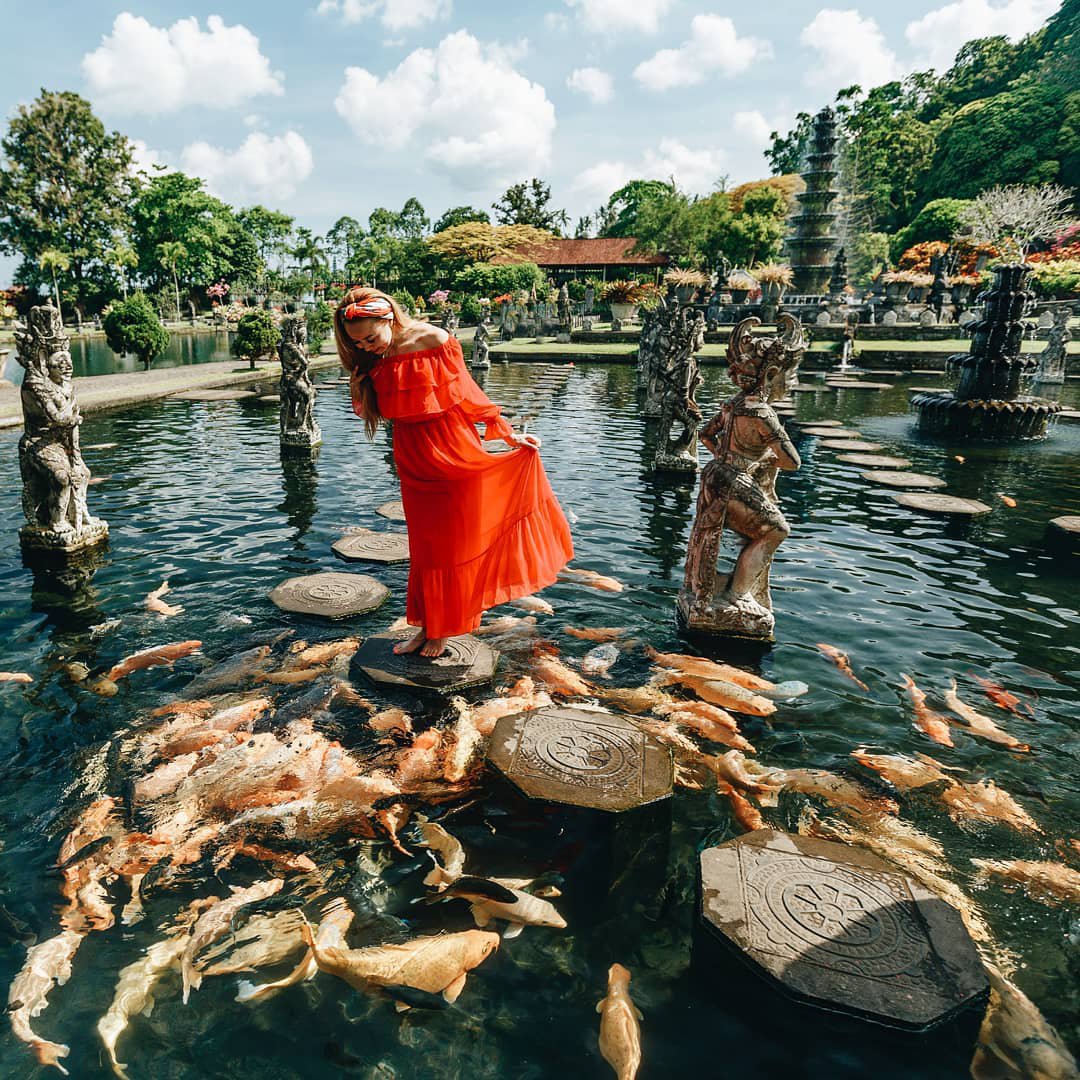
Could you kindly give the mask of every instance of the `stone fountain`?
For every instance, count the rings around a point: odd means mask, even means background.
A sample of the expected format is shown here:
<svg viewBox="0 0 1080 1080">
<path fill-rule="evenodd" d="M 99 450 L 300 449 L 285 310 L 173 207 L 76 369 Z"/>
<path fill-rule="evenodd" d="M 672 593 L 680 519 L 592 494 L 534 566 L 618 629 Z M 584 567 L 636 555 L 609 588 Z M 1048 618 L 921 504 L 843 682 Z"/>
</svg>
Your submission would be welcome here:
<svg viewBox="0 0 1080 1080">
<path fill-rule="evenodd" d="M 808 159 L 809 169 L 802 174 L 807 189 L 796 197 L 802 207 L 792 220 L 793 234 L 785 241 L 794 276 L 790 293 L 815 296 L 826 294 L 833 274 L 833 256 L 838 240 L 833 228 L 838 215 L 831 207 L 840 193 L 834 182 L 838 174 L 835 167 L 837 139 L 835 114 L 828 106 L 815 117 L 813 139 Z"/>
<path fill-rule="evenodd" d="M 1021 317 L 1034 295 L 1025 288 L 1032 268 L 1027 264 L 998 265 L 991 288 L 980 296 L 983 316 L 969 326 L 973 338 L 969 353 L 949 357 L 949 369 L 959 368 L 960 376 L 954 392 L 926 392 L 915 395 L 910 402 L 919 415 L 919 431 L 936 435 L 995 440 L 1018 440 L 1044 438 L 1049 418 L 1062 409 L 1056 402 L 1021 394 L 1021 377 L 1037 368 L 1038 357 L 1024 357 L 1020 350 L 1025 327 Z"/>
</svg>

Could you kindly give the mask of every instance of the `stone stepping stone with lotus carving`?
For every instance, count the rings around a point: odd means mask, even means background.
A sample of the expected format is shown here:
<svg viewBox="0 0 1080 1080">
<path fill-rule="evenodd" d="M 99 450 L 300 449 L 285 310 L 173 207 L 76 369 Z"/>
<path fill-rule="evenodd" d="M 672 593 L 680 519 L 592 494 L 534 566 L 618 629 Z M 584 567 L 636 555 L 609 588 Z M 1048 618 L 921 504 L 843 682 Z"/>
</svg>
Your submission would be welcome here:
<svg viewBox="0 0 1080 1080">
<path fill-rule="evenodd" d="M 892 499 L 902 506 L 928 513 L 949 516 L 965 516 L 970 517 L 990 512 L 992 507 L 979 501 L 935 493 L 906 492 L 891 495 Z"/>
<path fill-rule="evenodd" d="M 878 484 L 889 487 L 931 489 L 945 487 L 947 482 L 939 478 L 930 475 L 887 470 L 869 470 L 861 473 L 862 477 L 872 483 Z"/>
<path fill-rule="evenodd" d="M 400 500 L 384 503 L 376 508 L 376 513 L 390 520 L 395 521 L 404 522 L 406 519 L 402 502 Z"/>
<path fill-rule="evenodd" d="M 394 645 L 413 636 L 412 630 L 401 633 L 381 633 L 367 638 L 351 660 L 351 670 L 360 673 L 378 688 L 451 694 L 489 683 L 494 675 L 500 654 L 472 634 L 447 639 L 445 654 L 436 658 L 423 657 L 417 653 L 397 654 L 393 652 Z"/>
<path fill-rule="evenodd" d="M 881 444 L 852 439 L 830 439 L 822 439 L 819 445 L 826 448 L 854 452 L 863 452 L 872 453 L 883 449 Z"/>
<path fill-rule="evenodd" d="M 340 557 L 348 561 L 367 561 L 385 563 L 395 563 L 409 561 L 410 554 L 407 534 L 382 532 L 361 528 L 351 530 L 332 545 L 332 550 Z"/>
<path fill-rule="evenodd" d="M 904 469 L 910 467 L 911 461 L 905 458 L 883 455 L 861 454 L 855 453 L 851 454 L 838 454 L 836 460 L 850 464 L 872 468 L 891 470 Z"/>
<path fill-rule="evenodd" d="M 805 425 L 800 428 L 801 433 L 816 437 L 839 439 L 843 439 L 848 438 L 855 439 L 860 437 L 861 433 L 857 430 L 842 428 L 837 428 Z"/>
<path fill-rule="evenodd" d="M 351 618 L 376 609 L 388 598 L 390 591 L 385 585 L 366 575 L 340 572 L 327 572 L 288 579 L 277 586 L 269 593 L 269 598 L 280 610 L 335 619 Z"/>
</svg>

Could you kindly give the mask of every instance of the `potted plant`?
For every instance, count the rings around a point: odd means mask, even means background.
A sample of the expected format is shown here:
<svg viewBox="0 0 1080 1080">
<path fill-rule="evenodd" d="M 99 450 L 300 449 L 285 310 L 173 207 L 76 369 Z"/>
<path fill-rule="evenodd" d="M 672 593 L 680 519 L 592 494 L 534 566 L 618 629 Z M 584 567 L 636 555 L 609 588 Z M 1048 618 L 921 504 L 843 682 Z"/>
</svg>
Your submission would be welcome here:
<svg viewBox="0 0 1080 1080">
<path fill-rule="evenodd" d="M 977 273 L 955 275 L 949 279 L 950 288 L 953 301 L 957 303 L 965 303 L 969 300 L 973 288 L 980 284 L 981 278 Z"/>
<path fill-rule="evenodd" d="M 726 285 L 732 296 L 732 303 L 739 304 L 745 303 L 748 295 L 751 291 L 757 288 L 758 284 L 757 280 L 746 271 L 736 270 L 729 274 Z"/>
<path fill-rule="evenodd" d="M 792 267 L 780 264 L 771 263 L 758 266 L 755 270 L 754 274 L 762 289 L 762 301 L 768 303 L 779 303 L 787 289 L 792 286 L 794 277 Z"/>
<path fill-rule="evenodd" d="M 677 299 L 682 303 L 688 302 L 696 290 L 708 283 L 708 277 L 702 271 L 694 269 L 675 268 L 667 271 L 664 276 L 664 282 L 670 287 L 674 288 Z"/>
<path fill-rule="evenodd" d="M 613 320 L 625 321 L 636 317 L 639 305 L 644 296 L 641 283 L 622 279 L 617 279 L 605 283 L 601 291 L 601 299 L 610 305 Z"/>
</svg>

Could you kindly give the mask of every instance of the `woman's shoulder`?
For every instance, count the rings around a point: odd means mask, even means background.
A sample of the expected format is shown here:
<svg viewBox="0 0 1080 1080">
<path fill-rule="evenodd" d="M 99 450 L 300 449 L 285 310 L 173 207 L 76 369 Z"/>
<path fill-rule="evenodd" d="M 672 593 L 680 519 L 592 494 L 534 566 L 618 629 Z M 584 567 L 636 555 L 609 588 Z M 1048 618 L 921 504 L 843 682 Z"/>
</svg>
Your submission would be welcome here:
<svg viewBox="0 0 1080 1080">
<path fill-rule="evenodd" d="M 440 348 L 449 341 L 451 337 L 446 330 L 425 322 L 415 322 L 408 328 L 408 332 L 398 351 L 400 354 L 433 350 Z"/>
</svg>

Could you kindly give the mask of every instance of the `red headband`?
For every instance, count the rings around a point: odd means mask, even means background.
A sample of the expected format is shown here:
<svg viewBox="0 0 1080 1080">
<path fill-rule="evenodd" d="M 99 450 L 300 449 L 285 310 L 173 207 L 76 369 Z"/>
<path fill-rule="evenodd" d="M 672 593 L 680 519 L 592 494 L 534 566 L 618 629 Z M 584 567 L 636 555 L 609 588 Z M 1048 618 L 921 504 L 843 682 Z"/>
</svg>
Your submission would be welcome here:
<svg viewBox="0 0 1080 1080">
<path fill-rule="evenodd" d="M 392 307 L 388 301 L 381 297 L 373 297 L 365 301 L 351 303 L 344 309 L 343 316 L 346 320 L 370 318 L 381 319 L 393 319 L 394 315 Z"/>
</svg>

